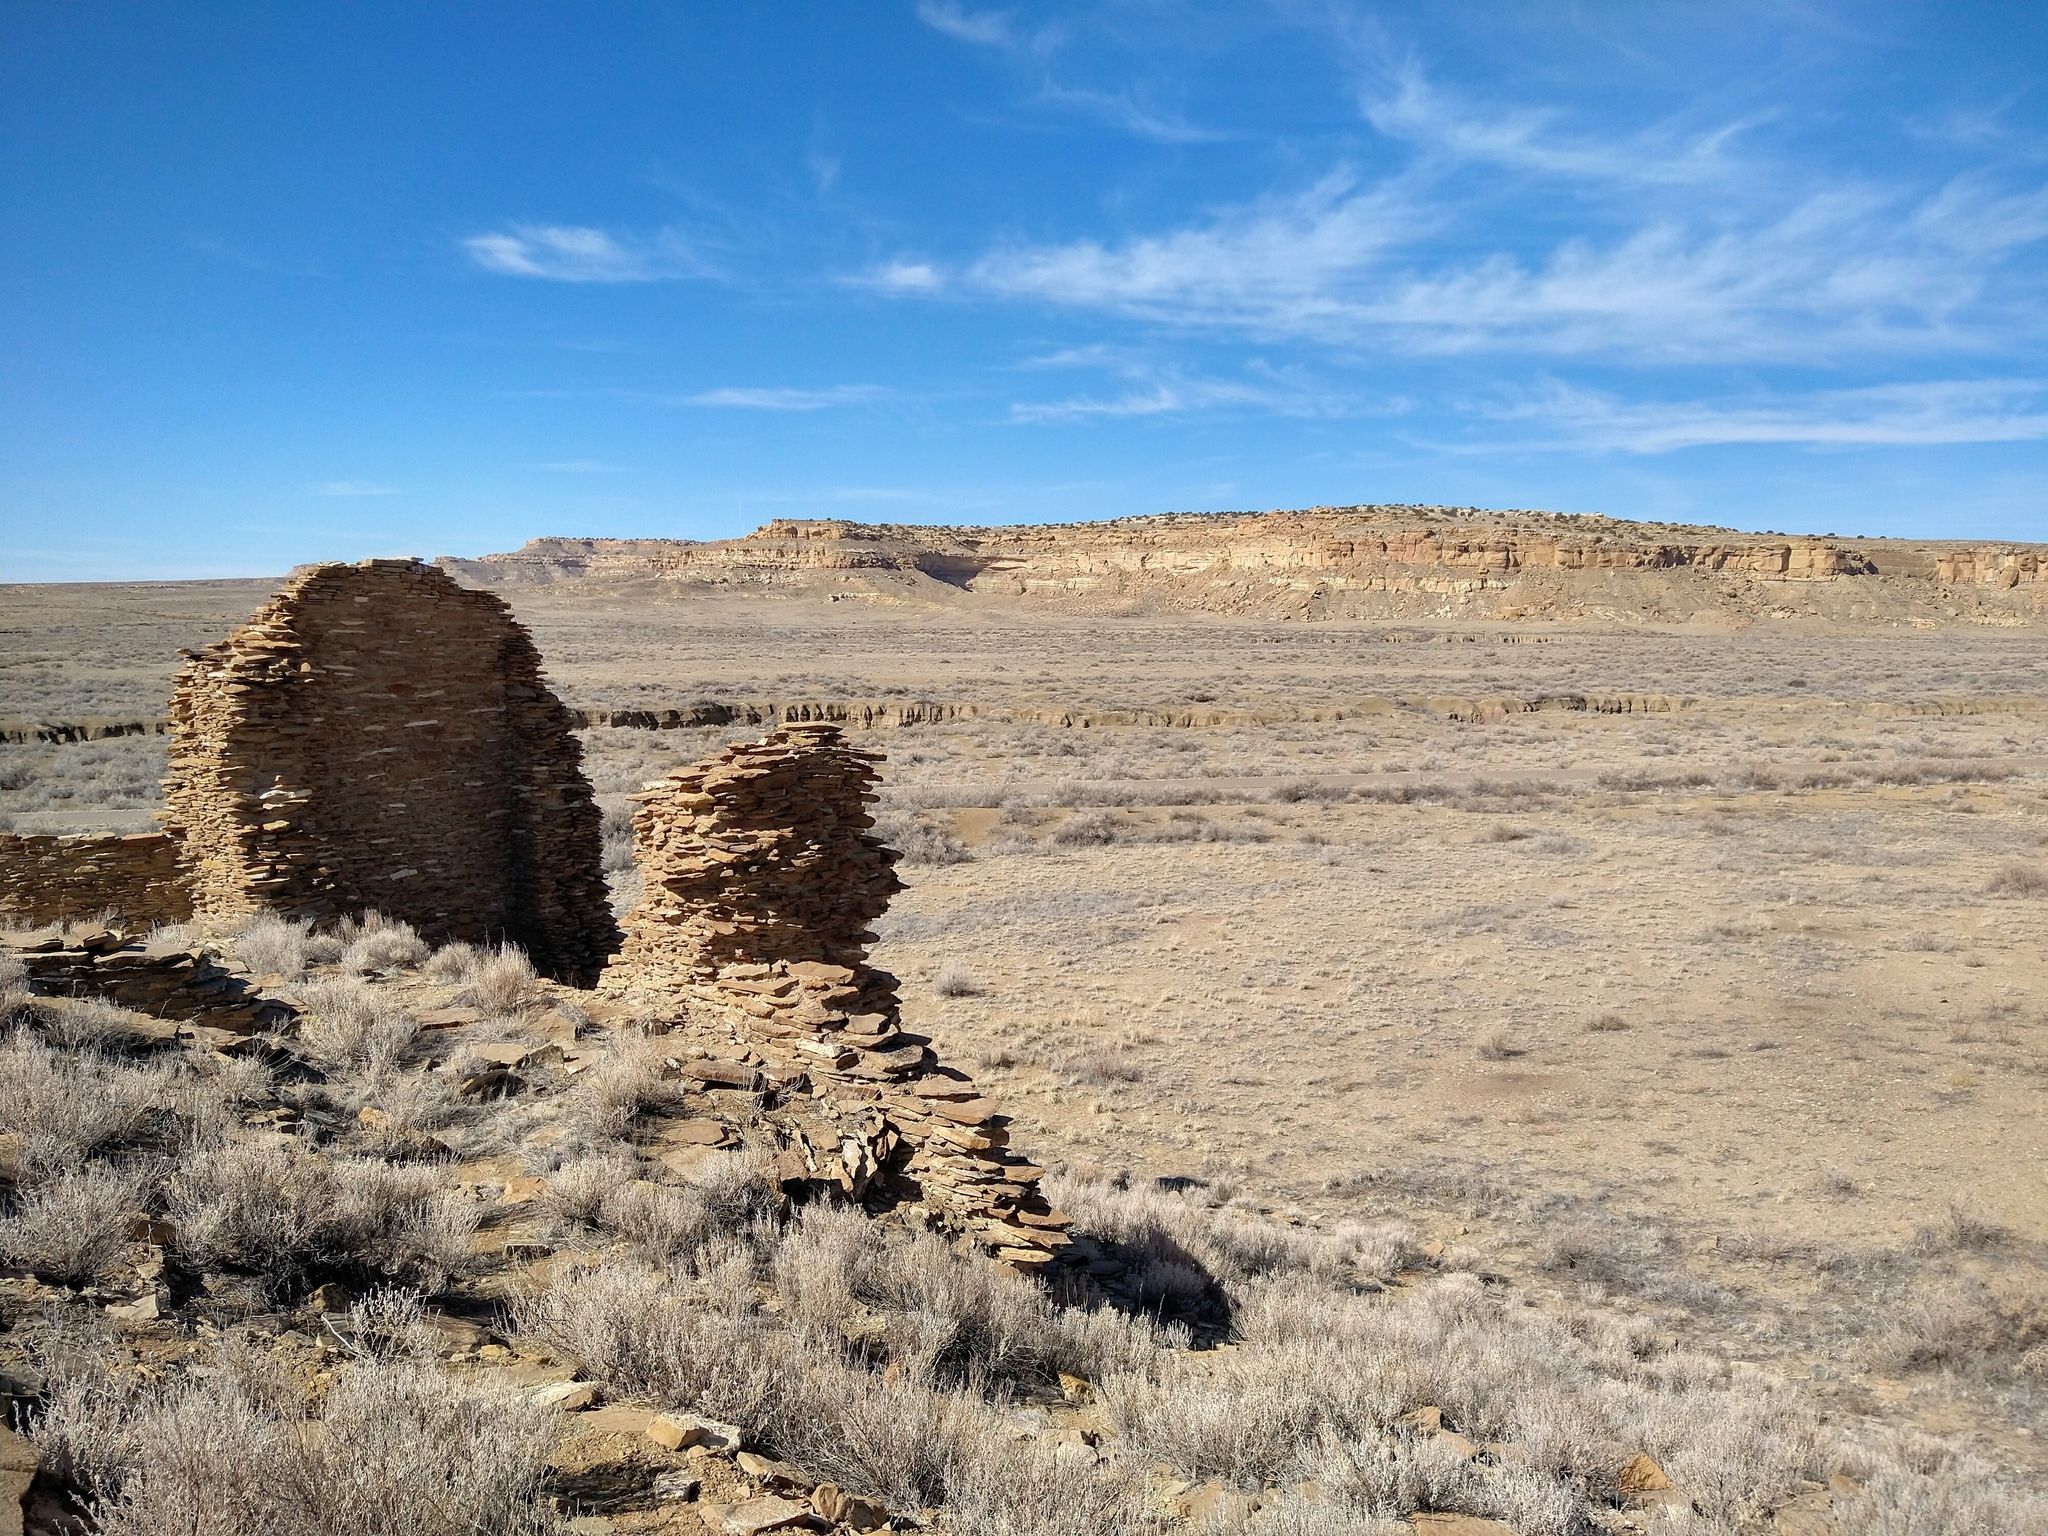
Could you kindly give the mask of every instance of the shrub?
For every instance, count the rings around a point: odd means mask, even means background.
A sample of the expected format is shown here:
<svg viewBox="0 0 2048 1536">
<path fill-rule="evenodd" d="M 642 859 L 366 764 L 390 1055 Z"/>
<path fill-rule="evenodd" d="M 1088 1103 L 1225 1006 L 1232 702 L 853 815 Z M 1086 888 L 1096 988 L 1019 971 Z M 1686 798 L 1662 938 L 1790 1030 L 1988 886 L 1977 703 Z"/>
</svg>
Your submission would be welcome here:
<svg viewBox="0 0 2048 1536">
<path fill-rule="evenodd" d="M 136 1089 L 150 1079 L 139 1070 L 110 1063 L 92 1053 L 63 1054 L 19 1031 L 0 1037 L 0 1123 L 22 1139 L 15 1160 L 24 1180 L 70 1167 L 137 1140 L 149 1120 L 146 1100 Z"/>
<path fill-rule="evenodd" d="M 367 911 L 357 920 L 344 919 L 336 930 L 344 945 L 339 960 L 343 972 L 357 976 L 371 971 L 405 969 L 417 965 L 428 957 L 431 949 L 408 923 Z"/>
<path fill-rule="evenodd" d="M 1050 841 L 1057 846 L 1067 847 L 1106 846 L 1119 841 L 1124 829 L 1123 824 L 1118 818 L 1105 812 L 1071 816 L 1051 834 Z"/>
<path fill-rule="evenodd" d="M 27 1193 L 10 1213 L 0 1219 L 0 1255 L 53 1283 L 73 1286 L 110 1280 L 130 1248 L 129 1223 L 142 1205 L 145 1181 L 139 1174 L 95 1164 L 50 1178 Z"/>
<path fill-rule="evenodd" d="M 382 1074 L 398 1066 L 418 1035 L 418 1024 L 395 998 L 357 975 L 308 983 L 298 992 L 305 1009 L 298 1022 L 299 1038 L 313 1054 L 330 1066 Z"/>
<path fill-rule="evenodd" d="M 907 865 L 954 865 L 970 861 L 973 855 L 950 830 L 926 815 L 889 811 L 879 816 L 875 832 L 882 842 L 898 852 L 901 862 Z"/>
<path fill-rule="evenodd" d="M 524 951 L 514 945 L 506 944 L 493 951 L 480 952 L 476 962 L 465 976 L 465 1000 L 474 1006 L 493 1013 L 510 1013 L 525 1007 L 535 996 L 537 975 Z"/>
<path fill-rule="evenodd" d="M 124 1051 L 134 1049 L 142 1040 L 135 1015 L 103 999 L 91 997 L 36 999 L 32 1009 L 45 1039 L 69 1051 Z"/>
<path fill-rule="evenodd" d="M 433 1169 L 395 1166 L 368 1159 L 328 1159 L 274 1144 L 241 1143 L 208 1150 L 189 1160 L 168 1180 L 167 1192 L 177 1251 L 194 1266 L 251 1273 L 273 1294 L 288 1294 L 328 1274 L 375 1275 L 436 1292 L 474 1265 L 468 1242 L 482 1215 L 476 1203 L 445 1187 Z"/>
<path fill-rule="evenodd" d="M 484 958 L 484 953 L 473 944 L 457 941 L 437 949 L 422 965 L 423 974 L 433 980 L 449 984 L 462 982 L 472 974 Z"/>
<path fill-rule="evenodd" d="M 306 925 L 289 921 L 275 914 L 266 912 L 250 917 L 228 937 L 228 943 L 237 960 L 253 975 L 275 974 L 288 981 L 298 981 L 306 972 L 308 931 Z"/>
<path fill-rule="evenodd" d="M 1989 894 L 2028 897 L 2048 896 L 2048 868 L 2015 863 L 2005 866 L 1993 874 L 1987 882 L 1985 889 Z"/>
<path fill-rule="evenodd" d="M 683 1090 L 663 1078 L 665 1049 L 654 1040 L 630 1034 L 613 1034 L 606 1053 L 576 1078 L 565 1110 L 571 1124 L 587 1136 L 607 1141 L 623 1136 L 642 1113 L 674 1109 L 683 1103 Z"/>
<path fill-rule="evenodd" d="M 455 1375 L 426 1358 L 362 1359 L 341 1366 L 318 1411 L 285 1368 L 253 1348 L 229 1343 L 219 1350 L 214 1367 L 154 1386 L 104 1370 L 61 1380 L 34 1432 L 52 1466 L 88 1490 L 97 1527 L 131 1536 L 235 1536 L 258 1529 L 272 1536 L 352 1536 L 380 1532 L 425 1536 L 472 1536 L 477 1531 L 537 1536 L 556 1527 L 538 1500 L 559 1416 L 523 1393 Z"/>
<path fill-rule="evenodd" d="M 950 961 L 942 965 L 934 981 L 935 990 L 943 997 L 968 997 L 981 995 L 984 989 L 970 968 L 962 962 Z"/>
</svg>

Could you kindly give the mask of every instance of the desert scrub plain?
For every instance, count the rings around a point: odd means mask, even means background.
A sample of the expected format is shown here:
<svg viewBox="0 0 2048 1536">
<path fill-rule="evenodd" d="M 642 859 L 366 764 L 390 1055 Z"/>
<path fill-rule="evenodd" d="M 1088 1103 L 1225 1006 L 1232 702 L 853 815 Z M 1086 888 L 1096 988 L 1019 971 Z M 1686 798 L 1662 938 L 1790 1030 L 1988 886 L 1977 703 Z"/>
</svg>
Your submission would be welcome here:
<svg viewBox="0 0 2048 1536">
<path fill-rule="evenodd" d="M 165 935 L 219 948 L 303 1004 L 272 1056 L 227 1058 L 113 1010 L 14 996 L 2 1072 L 10 1132 L 0 1347 L 52 1479 L 99 1503 L 107 1530 L 346 1530 L 691 1529 L 756 1497 L 956 1531 L 1544 1532 L 2024 1532 L 2046 1530 L 2048 1133 L 2048 646 L 2028 632 L 1655 631 L 889 613 L 783 600 L 637 605 L 514 592 L 571 706 L 667 708 L 712 699 L 936 701 L 980 715 L 861 734 L 888 754 L 879 822 L 907 863 L 875 960 L 902 976 L 907 1017 L 1002 1100 L 1102 1271 L 1034 1288 L 920 1238 L 819 1206 L 790 1210 L 761 1171 L 779 1110 L 692 1082 L 647 1020 L 604 1018 L 500 956 L 431 952 L 395 932 Z M 157 715 L 176 648 L 228 629 L 253 602 L 239 589 L 88 589 L 46 640 L 47 593 L 6 612 L 5 713 L 47 719 Z M 0 810 L 21 831 L 144 827 L 160 740 L 144 736 L 4 752 Z M 755 727 L 583 733 L 618 901 L 633 890 L 627 793 Z M 653 1409 L 729 1423 L 752 1459 L 650 1441 Z M 1630 713 L 1468 706 L 1581 697 L 1635 700 Z M 518 1092 L 462 1091 L 510 1054 Z M 822 1482 L 876 1510 L 805 1499 Z"/>
</svg>

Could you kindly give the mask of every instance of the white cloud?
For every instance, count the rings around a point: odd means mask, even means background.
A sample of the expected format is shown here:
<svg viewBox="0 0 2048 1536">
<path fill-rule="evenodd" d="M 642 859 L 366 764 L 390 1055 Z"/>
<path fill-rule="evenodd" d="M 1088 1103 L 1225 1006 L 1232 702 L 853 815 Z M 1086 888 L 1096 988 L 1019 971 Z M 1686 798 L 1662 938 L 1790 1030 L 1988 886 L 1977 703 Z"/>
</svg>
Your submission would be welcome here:
<svg viewBox="0 0 2048 1536">
<path fill-rule="evenodd" d="M 931 262 L 909 259 L 896 259 L 842 279 L 847 285 L 889 292 L 910 293 L 927 293 L 936 291 L 945 285 L 945 275 Z"/>
<path fill-rule="evenodd" d="M 1982 179 L 1959 179 L 1916 197 L 1867 185 L 1840 184 L 1763 214 L 1722 207 L 1692 218 L 1678 204 L 1604 236 L 1578 235 L 1526 256 L 1448 238 L 1475 217 L 1511 215 L 1480 205 L 1466 206 L 1420 171 L 1368 185 L 1340 170 L 1299 192 L 1224 209 L 1193 225 L 1118 241 L 998 247 L 965 268 L 966 285 L 997 297 L 1105 312 L 1156 322 L 1353 347 L 1390 345 L 1414 352 L 1490 351 L 1642 361 L 1832 361 L 1843 355 L 2005 348 L 2048 325 L 2018 260 L 2027 247 L 2048 238 L 2048 192 L 2004 193 Z"/>
<path fill-rule="evenodd" d="M 1531 429 L 1513 441 L 1515 447 L 1655 454 L 1702 446 L 1745 444 L 1832 446 L 1921 446 L 2048 440 L 2048 379 L 1992 379 L 1907 383 L 1720 402 L 1625 401 L 1611 394 L 1554 383 L 1505 403 L 1481 408 L 1483 416 Z"/>
<path fill-rule="evenodd" d="M 1400 181 L 1360 189 L 1353 174 L 1339 170 L 1301 192 L 1229 209 L 1200 225 L 1109 246 L 1089 239 L 1063 245 L 1007 247 L 977 260 L 966 275 L 975 286 L 999 296 L 1118 311 L 1148 319 L 1233 326 L 1275 333 L 1313 334 L 1343 323 L 1357 301 L 1346 296 L 1349 286 L 1434 219 L 1415 204 Z"/>
<path fill-rule="evenodd" d="M 329 480 L 310 487 L 311 494 L 324 497 L 354 498 L 359 497 L 378 497 L 399 494 L 398 488 L 380 483 L 357 480 Z"/>
<path fill-rule="evenodd" d="M 888 392 L 876 385 L 858 384 L 811 389 L 784 387 L 727 387 L 703 391 L 682 397 L 678 403 L 699 407 L 748 409 L 772 411 L 811 411 L 864 402 L 883 396 Z"/>
<path fill-rule="evenodd" d="M 1148 106 L 1131 93 L 1122 91 L 1099 91 L 1082 87 L 1067 86 L 1048 80 L 1040 87 L 1038 99 L 1046 104 L 1084 114 L 1143 139 L 1162 144 L 1177 145 L 1220 142 L 1230 139 L 1233 135 L 1195 125 L 1176 113 Z"/>
<path fill-rule="evenodd" d="M 583 226 L 519 225 L 506 232 L 491 232 L 466 238 L 462 243 L 471 260 L 486 270 L 505 275 L 568 282 L 625 283 L 708 275 L 710 270 L 676 235 L 664 234 L 648 241 L 619 237 L 598 228 Z"/>
<path fill-rule="evenodd" d="M 1006 10 L 976 10 L 949 0 L 917 0 L 916 15 L 924 24 L 957 41 L 1014 53 L 1045 54 L 1058 48 L 1062 35 L 1056 27 L 1044 27 L 1030 30 L 1019 29 L 1013 12 Z"/>
<path fill-rule="evenodd" d="M 1130 386 L 1115 394 L 1078 396 L 1046 402 L 1016 402 L 1011 407 L 1009 419 L 1020 424 L 1171 415 L 1236 408 L 1292 417 L 1332 417 L 1367 414 L 1366 408 L 1355 399 L 1329 389 L 1295 371 L 1275 369 L 1255 362 L 1244 379 L 1225 379 L 1140 363 L 1123 356 L 1095 356 L 1092 348 L 1031 360 L 1028 365 L 1049 367 L 1102 366 L 1130 381 Z"/>
<path fill-rule="evenodd" d="M 1673 123 L 1657 124 L 1639 132 L 1576 136 L 1562 130 L 1562 114 L 1550 109 L 1518 107 L 1490 110 L 1433 86 L 1411 64 L 1394 72 L 1390 91 L 1367 92 L 1360 104 L 1369 123 L 1383 136 L 1416 145 L 1427 154 L 1573 180 L 1631 186 L 1679 187 L 1731 180 L 1745 169 L 1725 151 L 1761 118 L 1747 118 L 1691 133 Z"/>
</svg>

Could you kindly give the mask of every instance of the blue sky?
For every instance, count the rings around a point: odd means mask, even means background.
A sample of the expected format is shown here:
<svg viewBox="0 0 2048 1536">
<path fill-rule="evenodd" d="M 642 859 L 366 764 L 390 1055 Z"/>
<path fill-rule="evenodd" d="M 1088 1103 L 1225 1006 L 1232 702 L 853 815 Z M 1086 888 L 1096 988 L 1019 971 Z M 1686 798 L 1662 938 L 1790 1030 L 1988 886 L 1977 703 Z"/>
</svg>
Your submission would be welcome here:
<svg viewBox="0 0 2048 1536">
<path fill-rule="evenodd" d="M 812 4 L 99 3 L 14 0 L 0 26 L 0 580 L 270 574 L 305 559 L 506 549 L 535 534 L 727 536 L 779 515 L 982 523 L 1381 500 L 1545 508 L 1814 531 L 2048 538 L 2048 9 L 1972 4 L 1170 4 L 1157 0 L 993 7 L 956 0 Z"/>
</svg>

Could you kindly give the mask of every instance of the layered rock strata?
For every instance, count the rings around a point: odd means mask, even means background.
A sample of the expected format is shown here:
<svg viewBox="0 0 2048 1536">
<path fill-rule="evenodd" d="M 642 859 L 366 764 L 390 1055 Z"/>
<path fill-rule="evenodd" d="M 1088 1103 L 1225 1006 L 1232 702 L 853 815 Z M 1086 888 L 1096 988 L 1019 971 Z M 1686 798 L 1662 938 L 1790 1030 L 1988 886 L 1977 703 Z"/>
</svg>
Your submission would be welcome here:
<svg viewBox="0 0 2048 1536">
<path fill-rule="evenodd" d="M 646 894 L 625 922 L 625 944 L 602 984 L 607 991 L 681 995 L 692 1019 L 760 1060 L 780 1083 L 807 1082 L 821 1109 L 837 1122 L 837 1181 L 853 1195 L 879 1194 L 921 1202 L 943 1227 L 968 1235 L 1002 1260 L 1025 1267 L 1047 1263 L 1067 1242 L 1065 1218 L 1048 1207 L 1037 1186 L 1043 1171 L 1008 1150 L 1008 1121 L 964 1074 L 939 1066 L 927 1038 L 903 1029 L 895 978 L 866 962 L 873 924 L 899 889 L 894 855 L 870 830 L 878 754 L 854 750 L 832 724 L 804 722 L 677 772 L 636 795 L 635 840 Z"/>
<path fill-rule="evenodd" d="M 39 925 L 111 913 L 138 924 L 184 922 L 191 914 L 190 898 L 181 880 L 177 844 L 160 832 L 124 836 L 46 836 L 0 833 L 0 916 L 16 924 Z"/>
<path fill-rule="evenodd" d="M 545 971 L 567 982 L 591 983 L 617 940 L 601 869 L 600 820 L 567 712 L 542 680 L 539 654 L 503 603 L 414 560 L 377 560 L 304 569 L 227 640 L 186 657 L 171 698 L 165 827 L 181 844 L 181 866 L 196 912 L 209 917 L 265 910 L 315 920 L 371 908 L 404 920 L 433 940 L 514 940 Z"/>
<path fill-rule="evenodd" d="M 899 602 L 1019 599 L 1313 619 L 1393 618 L 1471 612 L 1507 619 L 1537 616 L 1605 618 L 1632 612 L 1672 619 L 1698 612 L 1830 614 L 1864 621 L 1904 607 L 1916 617 L 2035 623 L 2048 596 L 2048 547 L 1749 533 L 1723 528 L 1634 522 L 1597 516 L 1422 506 L 1359 505 L 1257 513 L 1171 514 L 1083 523 L 986 527 L 867 524 L 838 520 L 776 520 L 741 538 L 714 541 L 539 539 L 514 552 L 443 562 L 470 580 L 493 586 L 634 583 L 706 591 L 782 590 Z"/>
</svg>

